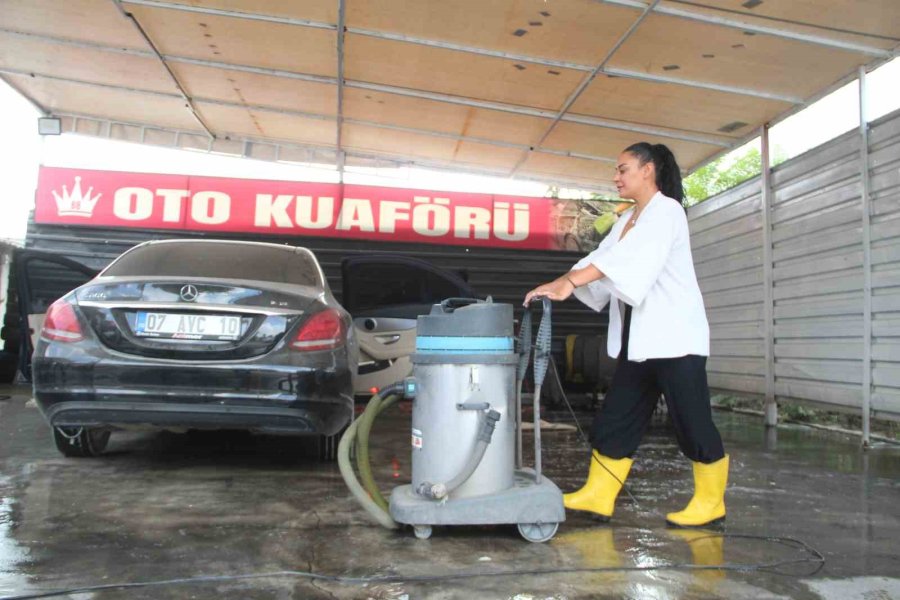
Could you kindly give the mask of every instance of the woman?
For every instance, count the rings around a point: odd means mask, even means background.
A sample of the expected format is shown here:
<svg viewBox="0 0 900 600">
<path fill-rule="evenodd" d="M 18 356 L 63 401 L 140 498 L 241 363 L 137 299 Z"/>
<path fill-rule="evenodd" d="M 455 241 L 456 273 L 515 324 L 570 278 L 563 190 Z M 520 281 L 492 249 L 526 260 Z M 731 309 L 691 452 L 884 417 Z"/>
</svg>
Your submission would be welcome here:
<svg viewBox="0 0 900 600">
<path fill-rule="evenodd" d="M 591 427 L 592 459 L 586 484 L 578 491 L 563 496 L 566 508 L 590 512 L 607 521 L 613 514 L 614 502 L 632 466 L 632 457 L 649 422 L 660 393 L 665 396 L 681 451 L 693 462 L 695 492 L 685 510 L 667 514 L 667 524 L 686 527 L 710 525 L 725 519 L 724 495 L 729 461 L 712 418 L 705 367 L 709 351 L 709 328 L 692 261 L 680 170 L 672 153 L 665 145 L 633 144 L 620 155 L 614 181 L 622 198 L 634 200 L 634 207 L 621 217 L 598 247 L 559 278 L 529 291 L 525 299 L 526 306 L 536 296 L 561 301 L 573 295 L 598 312 L 610 303 L 608 353 L 619 361 L 606 398 Z"/>
</svg>

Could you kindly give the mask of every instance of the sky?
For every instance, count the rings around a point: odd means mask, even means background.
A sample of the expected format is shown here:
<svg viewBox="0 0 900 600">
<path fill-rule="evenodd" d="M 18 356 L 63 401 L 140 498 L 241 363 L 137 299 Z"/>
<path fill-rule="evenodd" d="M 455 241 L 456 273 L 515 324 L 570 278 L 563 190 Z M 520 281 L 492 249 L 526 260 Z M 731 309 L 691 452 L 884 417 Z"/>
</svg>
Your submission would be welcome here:
<svg viewBox="0 0 900 600">
<path fill-rule="evenodd" d="M 334 168 L 304 168 L 299 166 L 187 151 L 152 147 L 69 134 L 42 137 L 37 134 L 38 111 L 26 100 L 0 80 L 0 129 L 3 139 L 0 149 L 0 178 L 3 184 L 3 216 L 0 220 L 0 239 L 24 241 L 29 211 L 32 207 L 39 165 L 115 170 L 306 181 L 338 181 Z M 771 146 L 788 159 L 858 126 L 858 84 L 855 80 L 802 111 L 774 126 L 770 132 Z M 532 196 L 545 196 L 548 186 L 535 183 L 409 168 L 370 170 L 365 173 L 347 173 L 344 180 L 348 183 Z M 871 121 L 900 107 L 900 57 L 868 74 L 869 100 L 868 113 Z M 747 144 L 758 144 L 758 139 Z"/>
</svg>

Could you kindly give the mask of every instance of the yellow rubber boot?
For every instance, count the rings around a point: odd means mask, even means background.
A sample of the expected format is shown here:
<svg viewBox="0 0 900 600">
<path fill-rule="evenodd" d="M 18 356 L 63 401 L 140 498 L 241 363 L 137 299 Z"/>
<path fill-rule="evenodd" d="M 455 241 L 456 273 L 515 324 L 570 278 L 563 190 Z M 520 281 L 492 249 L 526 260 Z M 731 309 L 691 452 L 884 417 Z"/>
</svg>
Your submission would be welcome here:
<svg viewBox="0 0 900 600">
<path fill-rule="evenodd" d="M 693 462 L 693 470 L 695 490 L 692 498 L 684 510 L 677 512 L 669 513 L 666 518 L 667 524 L 678 527 L 696 527 L 710 525 L 724 521 L 726 513 L 724 494 L 727 482 L 729 462 L 729 456 L 727 455 L 718 461 L 708 464 Z"/>
<path fill-rule="evenodd" d="M 574 510 L 590 512 L 605 523 L 613 515 L 615 501 L 627 477 L 633 463 L 631 458 L 613 459 L 602 455 L 594 449 L 586 483 L 581 489 L 569 494 L 564 494 L 563 498 L 565 507 Z"/>
</svg>

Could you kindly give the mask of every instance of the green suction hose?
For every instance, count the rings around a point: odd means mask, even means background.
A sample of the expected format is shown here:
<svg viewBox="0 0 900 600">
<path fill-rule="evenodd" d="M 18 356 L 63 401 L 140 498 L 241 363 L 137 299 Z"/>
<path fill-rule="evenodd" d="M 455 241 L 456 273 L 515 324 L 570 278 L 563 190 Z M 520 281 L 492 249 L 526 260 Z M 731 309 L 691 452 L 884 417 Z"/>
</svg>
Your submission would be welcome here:
<svg viewBox="0 0 900 600">
<path fill-rule="evenodd" d="M 377 395 L 369 402 L 377 402 L 370 410 L 366 410 L 361 417 L 357 430 L 356 451 L 356 463 L 362 484 L 372 498 L 384 511 L 388 511 L 388 502 L 384 497 L 374 480 L 369 455 L 369 436 L 376 417 L 400 399 L 398 395 L 390 395 L 383 399 Z"/>
<path fill-rule="evenodd" d="M 369 456 L 369 435 L 375 419 L 379 414 L 397 402 L 402 396 L 405 385 L 401 382 L 387 387 L 372 396 L 363 414 L 350 425 L 342 437 L 338 447 L 338 466 L 344 480 L 353 495 L 366 511 L 381 525 L 391 530 L 400 527 L 391 517 L 388 511 L 388 503 L 378 488 L 373 476 Z M 355 446 L 356 450 L 357 465 L 363 483 L 355 475 L 350 458 L 350 452 Z"/>
</svg>

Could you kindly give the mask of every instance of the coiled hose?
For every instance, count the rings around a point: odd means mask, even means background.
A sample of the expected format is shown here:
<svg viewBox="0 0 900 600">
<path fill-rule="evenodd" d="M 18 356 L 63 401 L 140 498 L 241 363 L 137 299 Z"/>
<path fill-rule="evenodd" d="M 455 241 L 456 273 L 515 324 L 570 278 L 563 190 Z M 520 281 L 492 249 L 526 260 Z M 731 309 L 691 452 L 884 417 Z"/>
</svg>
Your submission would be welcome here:
<svg viewBox="0 0 900 600">
<path fill-rule="evenodd" d="M 378 415 L 402 398 L 406 382 L 397 382 L 379 391 L 372 397 L 362 415 L 351 424 L 341 439 L 338 448 L 338 466 L 347 487 L 364 509 L 381 525 L 391 530 L 400 526 L 390 515 L 388 502 L 379 489 L 374 478 L 369 457 L 369 436 L 374 422 Z M 479 465 L 491 440 L 497 422 L 501 415 L 485 405 L 474 450 L 460 472 L 447 483 L 423 483 L 416 492 L 423 497 L 435 500 L 441 500 L 467 481 Z M 359 479 L 353 470 L 350 454 L 355 449 Z"/>
<path fill-rule="evenodd" d="M 369 456 L 368 440 L 372 425 L 379 414 L 394 404 L 402 397 L 403 383 L 399 382 L 386 387 L 372 396 L 363 414 L 350 425 L 342 437 L 338 447 L 338 467 L 349 490 L 365 510 L 381 525 L 389 529 L 396 529 L 400 526 L 393 520 L 388 511 L 388 503 L 378 488 L 373 476 Z M 359 470 L 362 483 L 357 478 L 351 463 L 350 454 L 355 447 L 357 467 Z"/>
</svg>

